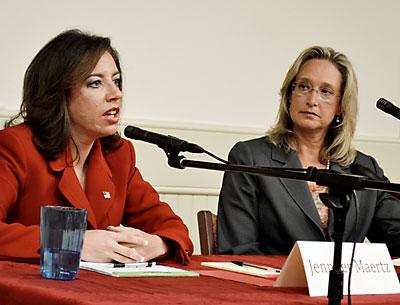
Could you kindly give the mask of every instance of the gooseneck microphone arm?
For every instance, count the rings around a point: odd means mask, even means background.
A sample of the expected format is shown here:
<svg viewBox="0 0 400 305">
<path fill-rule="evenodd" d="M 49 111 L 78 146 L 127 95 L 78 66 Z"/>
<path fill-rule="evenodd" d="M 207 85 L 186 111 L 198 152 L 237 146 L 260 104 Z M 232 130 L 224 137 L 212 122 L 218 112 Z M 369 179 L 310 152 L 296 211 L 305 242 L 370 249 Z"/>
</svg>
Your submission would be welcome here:
<svg viewBox="0 0 400 305">
<path fill-rule="evenodd" d="M 179 169 L 191 168 L 206 169 L 220 171 L 227 171 L 238 172 L 256 175 L 267 176 L 316 182 L 318 185 L 351 190 L 369 189 L 400 193 L 400 184 L 374 180 L 369 179 L 364 176 L 340 173 L 332 170 L 320 169 L 313 167 L 309 167 L 306 169 L 286 169 L 271 167 L 261 167 L 233 164 L 226 164 L 192 160 L 188 160 L 182 156 L 174 156 L 170 155 L 168 158 L 168 164 L 172 167 Z"/>
</svg>

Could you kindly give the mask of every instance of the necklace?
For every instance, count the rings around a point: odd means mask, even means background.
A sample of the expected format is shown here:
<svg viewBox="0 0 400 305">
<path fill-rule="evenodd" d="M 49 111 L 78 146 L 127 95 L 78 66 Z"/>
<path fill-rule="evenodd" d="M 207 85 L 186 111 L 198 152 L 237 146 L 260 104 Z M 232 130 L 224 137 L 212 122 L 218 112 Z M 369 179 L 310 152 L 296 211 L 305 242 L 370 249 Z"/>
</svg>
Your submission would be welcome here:
<svg viewBox="0 0 400 305">
<path fill-rule="evenodd" d="M 321 223 L 324 230 L 325 231 L 327 231 L 328 225 L 328 209 L 322 202 L 319 197 L 319 193 L 324 193 L 328 190 L 326 186 L 320 186 L 318 185 L 314 182 L 308 182 L 309 189 L 317 210 L 320 217 Z M 330 168 L 330 159 L 328 158 L 326 165 L 326 169 L 329 170 Z"/>
</svg>

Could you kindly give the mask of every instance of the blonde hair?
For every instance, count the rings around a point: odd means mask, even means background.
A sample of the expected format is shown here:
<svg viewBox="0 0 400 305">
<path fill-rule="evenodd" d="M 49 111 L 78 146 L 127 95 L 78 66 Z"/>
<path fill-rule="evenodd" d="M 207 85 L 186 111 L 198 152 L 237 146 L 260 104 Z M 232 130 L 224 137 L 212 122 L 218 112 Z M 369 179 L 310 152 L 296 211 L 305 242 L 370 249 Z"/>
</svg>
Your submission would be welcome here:
<svg viewBox="0 0 400 305">
<path fill-rule="evenodd" d="M 351 164 L 355 158 L 356 152 L 352 145 L 353 138 L 356 126 L 358 111 L 358 88 L 356 76 L 351 64 L 347 57 L 343 54 L 331 48 L 317 46 L 313 46 L 303 51 L 294 62 L 288 71 L 280 91 L 281 98 L 275 126 L 267 131 L 267 140 L 287 152 L 291 149 L 296 151 L 296 141 L 293 133 L 292 122 L 289 112 L 290 102 L 290 98 L 292 94 L 292 87 L 298 73 L 304 64 L 308 61 L 314 59 L 320 59 L 329 61 L 336 66 L 342 76 L 340 110 L 340 122 L 336 123 L 334 119 L 329 128 L 326 138 L 326 145 L 322 148 L 319 162 L 326 163 L 328 159 L 343 166 Z"/>
</svg>

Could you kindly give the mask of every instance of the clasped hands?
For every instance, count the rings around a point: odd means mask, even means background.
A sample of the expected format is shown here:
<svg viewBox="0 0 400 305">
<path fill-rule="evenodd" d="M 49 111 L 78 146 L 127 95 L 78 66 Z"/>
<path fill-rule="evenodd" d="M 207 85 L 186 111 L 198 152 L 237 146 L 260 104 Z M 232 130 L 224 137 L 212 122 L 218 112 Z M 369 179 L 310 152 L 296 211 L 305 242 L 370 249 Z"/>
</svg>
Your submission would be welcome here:
<svg viewBox="0 0 400 305">
<path fill-rule="evenodd" d="M 86 230 L 83 244 L 81 260 L 93 262 L 110 262 L 115 261 L 123 263 L 141 262 L 146 261 L 165 255 L 168 251 L 168 245 L 163 239 L 156 235 L 146 233 L 140 230 L 120 225 L 121 226 L 110 226 L 105 230 Z"/>
</svg>

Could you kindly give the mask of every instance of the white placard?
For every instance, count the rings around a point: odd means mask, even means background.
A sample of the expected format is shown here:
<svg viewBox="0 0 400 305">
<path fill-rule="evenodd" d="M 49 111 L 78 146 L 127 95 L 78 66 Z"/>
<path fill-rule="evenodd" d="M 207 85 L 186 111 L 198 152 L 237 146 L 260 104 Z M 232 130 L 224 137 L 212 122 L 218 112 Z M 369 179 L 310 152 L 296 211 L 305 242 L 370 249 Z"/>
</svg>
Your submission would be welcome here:
<svg viewBox="0 0 400 305">
<path fill-rule="evenodd" d="M 298 241 L 293 248 L 289 255 L 274 286 L 287 287 L 308 287 L 310 296 L 327 296 L 329 279 L 329 272 L 333 266 L 334 242 L 329 242 Z M 353 267 L 351 281 L 351 294 L 357 295 L 366 294 L 389 294 L 400 293 L 400 285 L 386 245 L 378 243 L 357 243 L 353 263 Z M 344 276 L 343 287 L 343 294 L 347 294 L 348 278 L 353 243 L 343 243 L 342 254 L 342 268 Z"/>
</svg>

